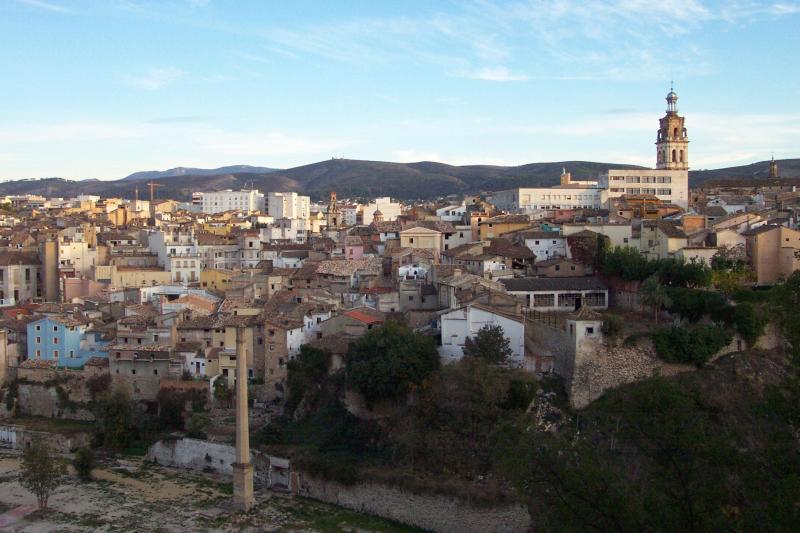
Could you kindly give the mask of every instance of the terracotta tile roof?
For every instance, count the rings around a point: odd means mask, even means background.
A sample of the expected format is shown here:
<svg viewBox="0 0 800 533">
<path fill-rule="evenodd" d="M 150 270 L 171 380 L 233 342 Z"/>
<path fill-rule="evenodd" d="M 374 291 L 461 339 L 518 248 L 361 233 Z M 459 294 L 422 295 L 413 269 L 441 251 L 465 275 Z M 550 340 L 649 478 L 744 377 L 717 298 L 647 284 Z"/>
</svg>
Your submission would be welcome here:
<svg viewBox="0 0 800 533">
<path fill-rule="evenodd" d="M 479 225 L 488 224 L 490 223 L 495 224 L 523 224 L 530 223 L 530 218 L 528 215 L 514 214 L 508 214 L 506 215 L 500 215 L 489 218 L 479 223 Z"/>
<path fill-rule="evenodd" d="M 344 276 L 351 276 L 357 271 L 366 271 L 369 273 L 380 274 L 382 270 L 382 258 L 371 258 L 365 258 L 353 260 L 331 260 L 321 261 L 317 270 L 317 274 L 325 275 Z"/>
<path fill-rule="evenodd" d="M 368 314 L 360 309 L 355 309 L 350 311 L 343 313 L 344 315 L 357 320 L 366 324 L 371 324 L 384 323 L 384 318 Z"/>
<path fill-rule="evenodd" d="M 28 359 L 19 364 L 19 368 L 28 369 L 38 369 L 53 368 L 57 365 L 54 360 Z"/>
</svg>

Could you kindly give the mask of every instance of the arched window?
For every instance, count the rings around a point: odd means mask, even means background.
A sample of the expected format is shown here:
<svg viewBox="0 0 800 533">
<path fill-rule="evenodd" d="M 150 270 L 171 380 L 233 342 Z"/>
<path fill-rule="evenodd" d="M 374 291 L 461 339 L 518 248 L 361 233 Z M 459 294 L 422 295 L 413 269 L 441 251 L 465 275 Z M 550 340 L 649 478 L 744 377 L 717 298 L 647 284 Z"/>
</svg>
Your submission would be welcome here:
<svg viewBox="0 0 800 533">
<path fill-rule="evenodd" d="M 680 150 L 680 162 L 684 162 L 684 151 L 682 150 Z"/>
<path fill-rule="evenodd" d="M 673 149 L 672 152 L 672 162 L 677 162 L 677 154 L 676 150 Z"/>
<path fill-rule="evenodd" d="M 673 137 L 676 138 L 678 137 L 678 129 L 676 126 L 673 131 Z"/>
</svg>

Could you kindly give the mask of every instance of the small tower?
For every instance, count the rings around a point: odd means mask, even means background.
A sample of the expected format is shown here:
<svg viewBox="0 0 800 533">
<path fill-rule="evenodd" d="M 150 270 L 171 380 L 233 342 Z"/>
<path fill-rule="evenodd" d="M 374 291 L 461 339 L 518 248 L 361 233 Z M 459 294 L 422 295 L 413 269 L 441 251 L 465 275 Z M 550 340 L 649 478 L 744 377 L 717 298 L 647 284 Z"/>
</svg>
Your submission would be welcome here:
<svg viewBox="0 0 800 533">
<path fill-rule="evenodd" d="M 684 123 L 685 118 L 679 115 L 677 106 L 678 96 L 671 87 L 666 99 L 668 105 L 665 116 L 660 119 L 660 127 L 658 131 L 656 144 L 657 150 L 657 169 L 680 170 L 688 170 L 688 145 L 689 141 Z"/>
<path fill-rule="evenodd" d="M 337 202 L 337 194 L 335 191 L 331 191 L 329 198 L 329 202 L 326 216 L 326 220 L 328 228 L 332 229 L 340 227 L 342 221 Z"/>
<path fill-rule="evenodd" d="M 571 173 L 566 171 L 566 169 L 562 167 L 562 173 L 560 177 L 560 185 L 565 186 L 569 186 L 571 183 Z"/>
<path fill-rule="evenodd" d="M 373 221 L 374 223 L 378 223 L 383 222 L 383 214 L 379 209 L 375 209 L 377 210 L 373 213 Z"/>
<path fill-rule="evenodd" d="M 770 164 L 769 169 L 769 178 L 772 179 L 777 179 L 779 176 L 778 169 L 778 165 L 774 158 L 773 154 Z"/>
</svg>

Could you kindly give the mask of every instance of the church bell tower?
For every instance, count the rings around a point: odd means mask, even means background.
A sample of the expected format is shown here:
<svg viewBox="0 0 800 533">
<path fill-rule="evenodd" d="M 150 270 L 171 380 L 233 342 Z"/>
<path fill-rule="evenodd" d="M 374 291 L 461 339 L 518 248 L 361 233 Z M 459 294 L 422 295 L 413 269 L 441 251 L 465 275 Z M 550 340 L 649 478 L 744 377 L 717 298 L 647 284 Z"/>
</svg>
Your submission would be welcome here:
<svg viewBox="0 0 800 533">
<path fill-rule="evenodd" d="M 333 190 L 330 194 L 326 218 L 327 225 L 328 229 L 334 229 L 338 228 L 342 225 L 342 221 L 337 202 L 337 193 Z"/>
<path fill-rule="evenodd" d="M 688 138 L 686 129 L 684 125 L 684 117 L 679 115 L 677 107 L 678 96 L 671 87 L 666 99 L 668 105 L 665 116 L 660 119 L 660 127 L 658 131 L 656 144 L 657 150 L 657 169 L 678 170 L 688 170 Z"/>
</svg>

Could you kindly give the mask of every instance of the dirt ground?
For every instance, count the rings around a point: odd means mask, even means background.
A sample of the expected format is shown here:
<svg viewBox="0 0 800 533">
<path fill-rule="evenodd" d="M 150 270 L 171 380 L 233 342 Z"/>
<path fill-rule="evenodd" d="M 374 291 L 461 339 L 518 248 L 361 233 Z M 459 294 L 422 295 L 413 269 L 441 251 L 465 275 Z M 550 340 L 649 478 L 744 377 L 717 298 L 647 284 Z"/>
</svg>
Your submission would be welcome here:
<svg viewBox="0 0 800 533">
<path fill-rule="evenodd" d="M 48 511 L 32 513 L 8 527 L 5 531 L 24 532 L 71 532 L 88 531 L 111 532 L 136 531 L 210 531 L 337 532 L 365 533 L 373 532 L 405 533 L 419 530 L 315 501 L 267 491 L 256 492 L 257 506 L 247 514 L 231 513 L 231 480 L 155 466 L 136 457 L 105 462 L 93 472 L 94 481 L 82 482 L 71 473 L 51 496 Z M 34 506 L 36 501 L 33 495 L 17 482 L 20 460 L 19 454 L 9 450 L 0 450 L 0 513 L 24 506 Z"/>
</svg>

